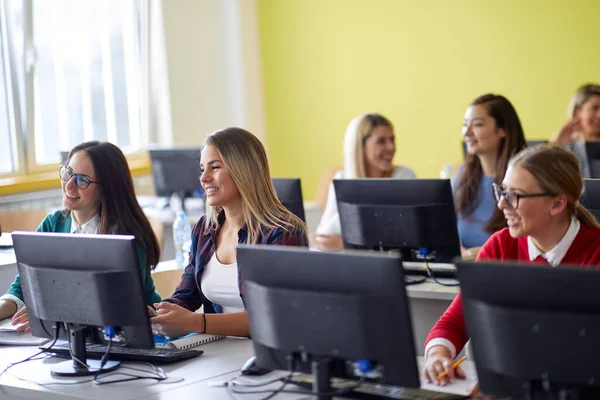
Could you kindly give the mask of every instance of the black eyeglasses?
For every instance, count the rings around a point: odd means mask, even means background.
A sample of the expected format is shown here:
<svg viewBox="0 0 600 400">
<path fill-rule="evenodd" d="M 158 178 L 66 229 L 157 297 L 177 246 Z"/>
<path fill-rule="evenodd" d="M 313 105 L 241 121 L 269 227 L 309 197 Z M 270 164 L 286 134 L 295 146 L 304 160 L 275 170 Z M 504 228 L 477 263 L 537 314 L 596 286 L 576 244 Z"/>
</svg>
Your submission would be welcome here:
<svg viewBox="0 0 600 400">
<path fill-rule="evenodd" d="M 73 177 L 75 177 L 75 183 L 78 188 L 83 190 L 88 188 L 91 183 L 97 184 L 97 181 L 93 181 L 85 175 L 80 174 L 76 174 L 68 167 L 61 165 L 59 169 L 59 176 L 62 180 L 67 182 Z"/>
<path fill-rule="evenodd" d="M 510 209 L 516 210 L 519 205 L 519 200 L 522 198 L 530 198 L 550 196 L 555 196 L 556 194 L 549 192 L 530 194 L 519 194 L 512 191 L 506 190 L 503 186 L 493 183 L 493 189 L 496 200 L 500 202 L 503 196 L 506 201 L 506 203 Z"/>
</svg>

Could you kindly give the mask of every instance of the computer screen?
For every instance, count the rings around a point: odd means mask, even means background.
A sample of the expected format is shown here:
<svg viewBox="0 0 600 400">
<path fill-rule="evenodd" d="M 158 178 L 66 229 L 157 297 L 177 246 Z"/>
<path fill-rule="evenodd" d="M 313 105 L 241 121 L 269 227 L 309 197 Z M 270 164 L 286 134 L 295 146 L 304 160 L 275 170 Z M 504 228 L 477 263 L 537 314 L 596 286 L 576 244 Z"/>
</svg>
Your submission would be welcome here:
<svg viewBox="0 0 600 400">
<path fill-rule="evenodd" d="M 487 262 L 457 262 L 457 270 L 461 288 L 464 314 L 469 335 L 481 391 L 491 395 L 519 398 L 580 398 L 576 397 L 562 397 L 561 391 L 571 388 L 576 391 L 593 392 L 595 396 L 583 398 L 600 398 L 598 374 L 598 355 L 600 351 L 600 271 L 591 268 L 535 265 Z"/>
<path fill-rule="evenodd" d="M 591 142 L 586 142 L 585 144 L 588 161 L 591 176 L 589 177 L 596 179 L 600 178 L 600 141 L 593 141 Z"/>
<path fill-rule="evenodd" d="M 306 372 L 325 371 L 326 376 L 313 379 L 322 383 L 332 377 L 359 379 L 360 365 L 372 365 L 368 376 L 378 383 L 419 388 L 419 375 L 417 370 L 413 337 L 401 259 L 398 255 L 354 251 L 344 252 L 317 252 L 302 248 L 256 245 L 239 245 L 237 255 L 243 286 L 243 294 L 248 313 L 250 331 L 258 363 L 261 367 L 286 370 L 290 367 L 287 355 L 295 360 L 294 370 Z"/>
<path fill-rule="evenodd" d="M 169 197 L 173 194 L 177 194 L 181 200 L 181 209 L 184 209 L 184 199 L 188 197 L 198 197 L 204 194 L 200 182 L 200 147 L 182 148 L 150 148 L 149 152 L 152 168 L 152 172 L 156 194 L 159 197 Z"/>
<path fill-rule="evenodd" d="M 600 220 L 600 179 L 584 179 L 584 191 L 580 199 L 581 204 L 587 209 L 595 216 L 597 220 Z"/>
<path fill-rule="evenodd" d="M 134 237 L 122 235 L 89 235 L 28 232 L 13 232 L 12 236 L 24 298 L 33 336 L 54 338 L 57 325 L 62 332 L 62 338 L 70 338 L 74 355 L 85 362 L 86 357 L 85 342 L 102 343 L 105 338 L 101 328 L 108 326 L 113 327 L 117 333 L 112 343 L 140 348 L 154 348 L 154 342 L 149 322 Z M 72 369 L 81 365 L 68 361 Z M 52 373 L 61 374 L 62 366 Z M 83 375 L 84 371 L 73 371 L 77 375 Z M 68 375 L 68 369 L 63 375 Z"/>
<path fill-rule="evenodd" d="M 272 181 L 276 194 L 280 202 L 291 212 L 303 221 L 305 222 L 305 216 L 302 193 L 301 186 L 301 182 L 299 178 L 273 178 Z"/>
<path fill-rule="evenodd" d="M 340 218 L 344 248 L 375 250 L 398 250 L 402 253 L 403 261 L 422 261 L 448 263 L 461 254 L 454 204 L 450 181 L 446 179 L 358 179 L 354 180 L 334 180 L 334 185 Z"/>
</svg>

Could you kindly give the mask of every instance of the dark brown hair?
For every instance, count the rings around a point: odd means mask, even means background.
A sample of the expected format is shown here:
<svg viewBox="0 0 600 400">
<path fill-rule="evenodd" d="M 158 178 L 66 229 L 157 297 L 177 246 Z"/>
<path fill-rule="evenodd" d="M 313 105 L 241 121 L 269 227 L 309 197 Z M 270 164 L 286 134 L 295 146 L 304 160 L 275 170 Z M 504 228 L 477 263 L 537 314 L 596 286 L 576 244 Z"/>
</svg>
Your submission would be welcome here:
<svg viewBox="0 0 600 400">
<path fill-rule="evenodd" d="M 67 160 L 67 165 L 73 155 L 80 151 L 84 151 L 89 157 L 93 165 L 100 194 L 100 223 L 99 234 L 126 234 L 135 236 L 136 240 L 143 249 L 146 256 L 146 263 L 149 271 L 158 263 L 160 256 L 160 247 L 149 222 L 138 202 L 135 193 L 132 177 L 125 156 L 118 147 L 109 142 L 89 141 L 76 146 L 71 151 Z"/>
<path fill-rule="evenodd" d="M 576 216 L 582 224 L 593 228 L 600 229 L 600 225 L 596 219 L 579 201 L 584 187 L 577 156 L 557 145 L 538 145 L 522 151 L 510 160 L 509 166 L 524 168 L 534 177 L 543 191 L 556 194 L 565 194 L 567 199 L 567 210 L 569 217 Z"/>
<path fill-rule="evenodd" d="M 505 130 L 506 136 L 501 139 L 497 154 L 495 183 L 499 184 L 503 181 L 510 158 L 526 147 L 526 143 L 521 123 L 514 107 L 504 96 L 493 94 L 486 94 L 475 99 L 470 106 L 483 105 L 487 108 L 489 116 L 494 119 L 497 127 Z M 457 180 L 455 192 L 455 200 L 456 208 L 462 218 L 470 217 L 479 204 L 478 192 L 483 172 L 479 157 L 473 154 L 468 154 L 461 173 Z M 495 206 L 493 214 L 484 227 L 486 232 L 492 233 L 506 227 L 506 222 L 502 212 Z"/>
</svg>

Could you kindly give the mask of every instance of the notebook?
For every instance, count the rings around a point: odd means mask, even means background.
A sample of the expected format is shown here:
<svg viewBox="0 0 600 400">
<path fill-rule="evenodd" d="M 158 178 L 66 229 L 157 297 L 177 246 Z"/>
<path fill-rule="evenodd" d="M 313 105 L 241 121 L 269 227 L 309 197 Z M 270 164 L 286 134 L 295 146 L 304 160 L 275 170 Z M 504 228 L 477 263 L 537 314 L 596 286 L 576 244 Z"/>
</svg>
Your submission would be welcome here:
<svg viewBox="0 0 600 400">
<path fill-rule="evenodd" d="M 465 361 L 460 365 L 466 376 L 466 379 L 455 379 L 454 382 L 450 383 L 445 386 L 441 386 L 429 383 L 426 383 L 423 378 L 421 384 L 421 389 L 465 396 L 469 396 L 476 390 L 478 382 L 477 375 L 473 361 Z"/>
<path fill-rule="evenodd" d="M 44 344 L 50 340 L 46 338 L 40 338 L 32 336 L 30 333 L 18 332 L 16 331 L 16 327 L 12 325 L 12 320 L 9 318 L 4 320 L 0 321 L 0 345 L 11 345 L 13 346 L 18 345 L 22 346 L 23 345 L 38 346 Z"/>
<path fill-rule="evenodd" d="M 156 347 L 164 347 L 180 349 L 188 349 L 212 342 L 221 339 L 226 336 L 220 335 L 214 335 L 206 334 L 192 333 L 187 335 L 180 337 L 172 339 L 161 335 L 154 335 L 154 341 Z"/>
</svg>

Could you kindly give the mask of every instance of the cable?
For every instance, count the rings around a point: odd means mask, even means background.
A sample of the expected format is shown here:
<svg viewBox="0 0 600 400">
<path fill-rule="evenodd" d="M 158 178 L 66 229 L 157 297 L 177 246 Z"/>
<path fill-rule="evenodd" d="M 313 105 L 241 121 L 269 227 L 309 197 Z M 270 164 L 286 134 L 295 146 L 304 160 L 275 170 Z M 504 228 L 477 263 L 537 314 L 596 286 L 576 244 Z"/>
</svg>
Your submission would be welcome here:
<svg viewBox="0 0 600 400">
<path fill-rule="evenodd" d="M 412 280 L 414 279 L 407 279 L 405 275 L 405 285 L 413 285 L 420 284 L 426 282 L 426 277 L 424 277 L 420 279 Z"/>
<path fill-rule="evenodd" d="M 436 283 L 442 286 L 452 287 L 456 287 L 460 285 L 460 283 L 458 282 L 448 283 L 440 282 L 435 276 L 433 271 L 430 267 L 428 262 L 425 262 L 425 264 L 428 276 Z"/>
</svg>

